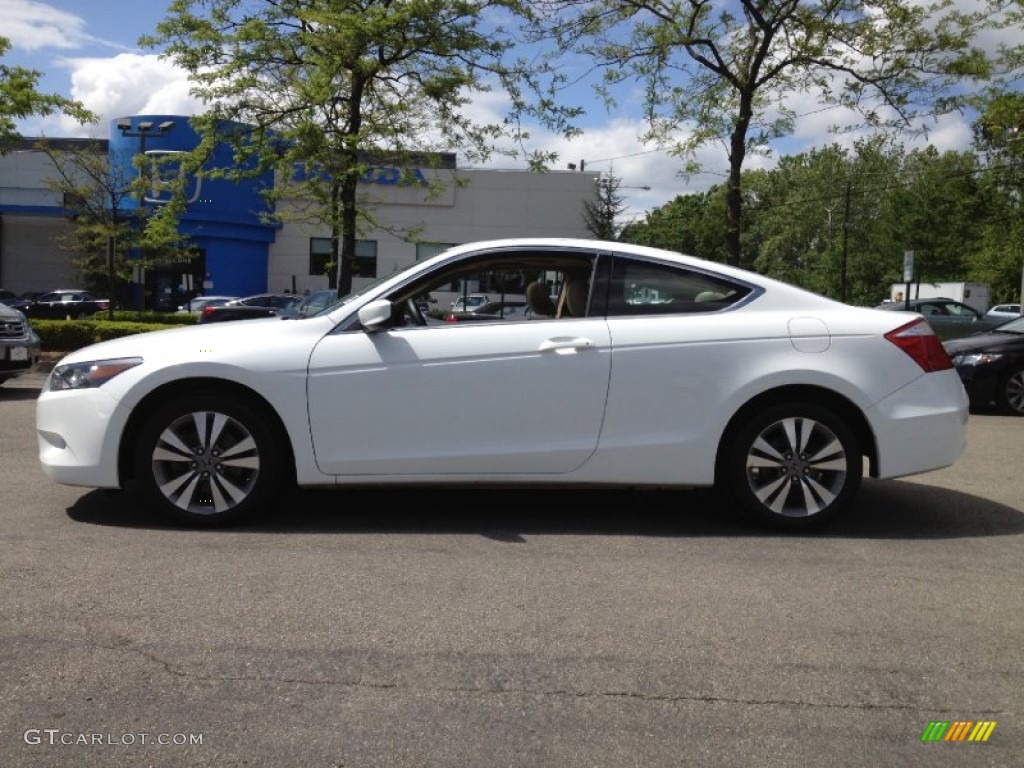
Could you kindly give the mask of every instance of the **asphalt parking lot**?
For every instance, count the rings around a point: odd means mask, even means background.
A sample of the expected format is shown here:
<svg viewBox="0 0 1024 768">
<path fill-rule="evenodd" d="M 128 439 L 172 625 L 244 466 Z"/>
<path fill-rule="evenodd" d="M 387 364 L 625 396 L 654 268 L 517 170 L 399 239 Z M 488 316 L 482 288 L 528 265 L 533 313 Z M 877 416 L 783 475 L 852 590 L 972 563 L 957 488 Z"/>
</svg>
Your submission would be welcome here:
<svg viewBox="0 0 1024 768">
<path fill-rule="evenodd" d="M 1024 419 L 972 413 L 967 455 L 954 467 L 910 479 L 867 482 L 851 514 L 822 534 L 787 536 L 754 529 L 723 512 L 715 495 L 704 492 L 301 491 L 278 515 L 238 528 L 209 532 L 171 526 L 146 514 L 133 494 L 56 486 L 38 468 L 32 429 L 34 400 L 42 377 L 31 376 L 0 386 L 0 766 L 418 766 L 1021 766 L 1024 756 Z M 994 723 L 987 741 L 921 741 L 934 722 Z"/>
</svg>

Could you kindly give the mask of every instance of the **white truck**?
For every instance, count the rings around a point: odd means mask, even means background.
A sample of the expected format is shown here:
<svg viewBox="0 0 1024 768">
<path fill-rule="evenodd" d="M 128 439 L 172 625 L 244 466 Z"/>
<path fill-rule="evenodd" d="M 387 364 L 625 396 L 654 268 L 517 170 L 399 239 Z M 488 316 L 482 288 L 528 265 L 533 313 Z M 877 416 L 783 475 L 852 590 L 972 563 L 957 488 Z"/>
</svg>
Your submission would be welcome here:
<svg viewBox="0 0 1024 768">
<path fill-rule="evenodd" d="M 910 282 L 909 287 L 909 298 L 907 295 L 908 283 L 892 283 L 890 294 L 890 301 L 902 301 L 906 299 L 943 298 L 949 298 L 972 307 L 982 314 L 986 313 L 989 308 L 989 287 L 986 283 L 970 282 Z"/>
</svg>

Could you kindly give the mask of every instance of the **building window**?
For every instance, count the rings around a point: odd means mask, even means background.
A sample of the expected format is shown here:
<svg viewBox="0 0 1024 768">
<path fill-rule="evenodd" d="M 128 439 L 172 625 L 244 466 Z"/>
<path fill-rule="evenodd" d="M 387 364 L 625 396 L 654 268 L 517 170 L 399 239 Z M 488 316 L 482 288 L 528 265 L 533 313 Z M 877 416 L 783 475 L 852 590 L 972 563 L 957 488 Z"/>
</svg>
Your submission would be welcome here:
<svg viewBox="0 0 1024 768">
<path fill-rule="evenodd" d="M 329 269 L 333 258 L 332 243 L 331 238 L 310 238 L 309 274 L 318 276 L 327 274 L 332 280 L 331 287 L 335 287 L 332 274 L 334 270 Z"/>
<path fill-rule="evenodd" d="M 329 288 L 337 288 L 337 270 L 333 258 L 333 251 L 331 238 L 315 238 L 310 238 L 309 275 L 327 275 L 329 280 Z M 355 248 L 355 259 L 352 276 L 375 278 L 377 267 L 377 242 L 373 240 L 357 240 Z"/>
<path fill-rule="evenodd" d="M 416 254 L 415 258 L 417 262 L 430 258 L 456 245 L 455 243 L 416 243 Z"/>
<path fill-rule="evenodd" d="M 353 269 L 353 277 L 377 278 L 377 241 L 373 240 L 357 240 L 355 246 L 355 263 Z"/>
</svg>

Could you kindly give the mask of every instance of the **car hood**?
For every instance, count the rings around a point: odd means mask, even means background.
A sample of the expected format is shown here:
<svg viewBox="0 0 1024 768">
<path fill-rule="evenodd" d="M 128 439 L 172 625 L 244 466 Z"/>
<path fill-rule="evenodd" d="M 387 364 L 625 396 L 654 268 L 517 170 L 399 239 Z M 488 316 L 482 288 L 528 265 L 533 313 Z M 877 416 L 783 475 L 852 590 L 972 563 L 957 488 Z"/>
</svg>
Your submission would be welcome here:
<svg viewBox="0 0 1024 768">
<path fill-rule="evenodd" d="M 279 317 L 267 317 L 212 324 L 192 325 L 179 328 L 145 332 L 97 343 L 69 353 L 59 364 L 137 356 L 153 362 L 220 361 L 252 360 L 261 349 L 269 348 L 276 344 L 304 338 L 316 339 L 329 331 L 334 325 L 326 318 L 308 318 L 300 320 L 285 320 Z"/>
<path fill-rule="evenodd" d="M 3 303 L 0 303 L 0 317 L 15 319 L 23 319 L 23 313 L 12 308 Z"/>
<path fill-rule="evenodd" d="M 1024 334 L 1009 332 L 985 332 L 947 341 L 943 345 L 948 354 L 978 351 L 993 351 L 1008 347 L 1024 346 Z"/>
</svg>

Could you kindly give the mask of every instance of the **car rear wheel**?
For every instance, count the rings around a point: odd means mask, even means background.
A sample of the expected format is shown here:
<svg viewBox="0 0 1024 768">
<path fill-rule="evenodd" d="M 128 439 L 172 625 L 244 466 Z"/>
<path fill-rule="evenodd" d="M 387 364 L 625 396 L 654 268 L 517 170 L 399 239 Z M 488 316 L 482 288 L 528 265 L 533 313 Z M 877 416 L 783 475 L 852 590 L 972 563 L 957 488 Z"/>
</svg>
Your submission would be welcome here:
<svg viewBox="0 0 1024 768">
<path fill-rule="evenodd" d="M 997 395 L 1000 410 L 1011 415 L 1024 416 L 1024 366 L 1011 371 L 1005 376 L 1000 385 Z"/>
<path fill-rule="evenodd" d="M 141 430 L 137 453 L 136 476 L 140 479 L 143 491 L 161 511 L 178 519 L 201 525 L 217 525 L 235 521 L 262 511 L 270 503 L 281 483 L 281 457 L 271 429 L 258 411 L 242 401 L 217 395 L 182 397 L 161 408 L 149 418 Z"/>
<path fill-rule="evenodd" d="M 814 527 L 831 519 L 849 505 L 861 483 L 863 461 L 857 440 L 843 419 L 827 409 L 813 404 L 784 403 L 759 410 L 746 419 L 733 433 L 726 447 L 719 485 L 739 509 L 760 522 L 784 529 L 804 529 Z"/>
</svg>

